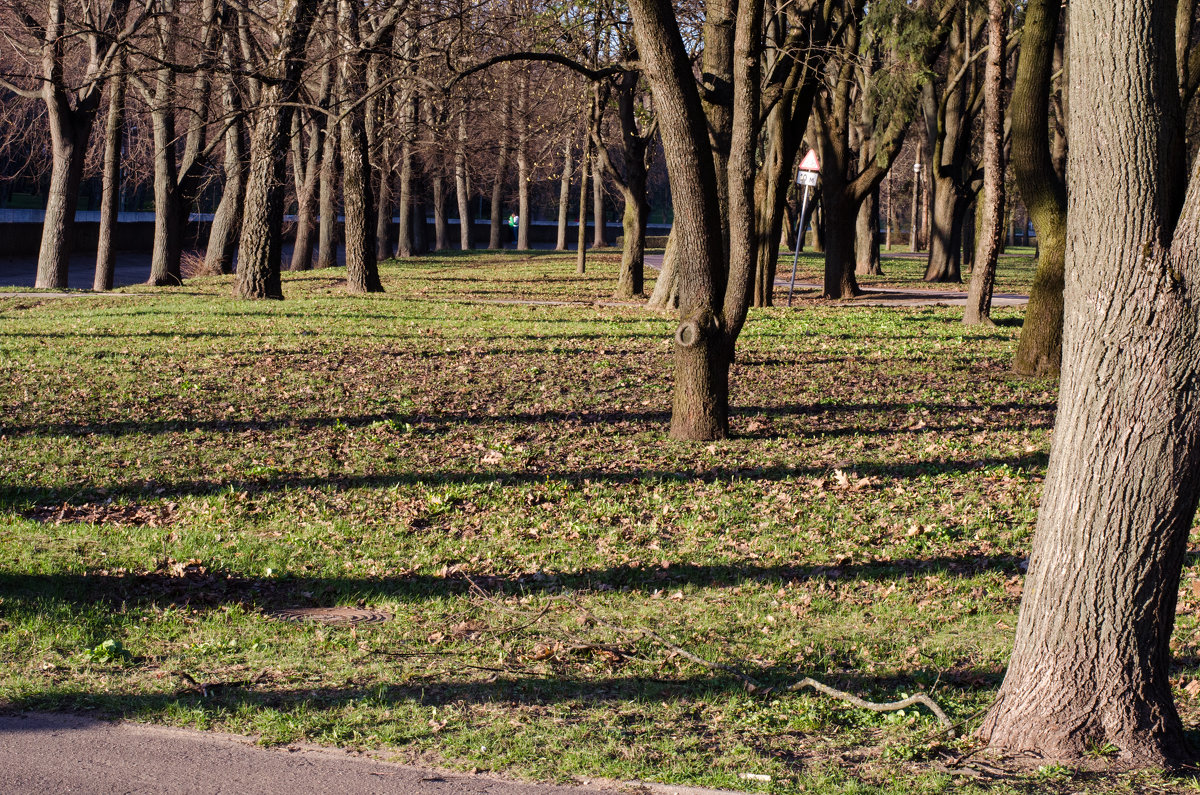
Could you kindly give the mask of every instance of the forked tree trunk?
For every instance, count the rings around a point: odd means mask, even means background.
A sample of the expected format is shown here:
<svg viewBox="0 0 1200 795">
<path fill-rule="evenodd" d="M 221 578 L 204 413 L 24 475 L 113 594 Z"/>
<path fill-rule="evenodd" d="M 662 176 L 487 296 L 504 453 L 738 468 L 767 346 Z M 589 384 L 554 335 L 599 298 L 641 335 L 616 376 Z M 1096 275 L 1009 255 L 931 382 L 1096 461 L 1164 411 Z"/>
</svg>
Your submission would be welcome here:
<svg viewBox="0 0 1200 795">
<path fill-rule="evenodd" d="M 278 44 L 270 68 L 273 80 L 264 82 L 260 95 L 260 107 L 254 116 L 250 150 L 250 162 L 238 259 L 236 294 L 239 298 L 260 299 L 269 298 L 282 299 L 281 277 L 282 233 L 287 144 L 293 103 L 298 92 L 298 81 L 302 66 L 301 58 L 314 15 L 316 0 L 296 0 L 285 8 L 278 23 Z"/>
<path fill-rule="evenodd" d="M 208 275 L 232 274 L 240 228 L 242 203 L 244 199 L 246 164 L 243 124 L 239 115 L 241 107 L 240 95 L 232 77 L 228 77 L 222 90 L 222 101 L 224 112 L 232 119 L 225 133 L 225 152 L 222 170 L 224 179 L 221 197 L 214 215 L 206 247 L 204 270 Z M 232 61 L 227 56 L 226 65 L 232 72 Z"/>
<path fill-rule="evenodd" d="M 1038 264 L 1013 365 L 1014 371 L 1021 375 L 1054 377 L 1058 374 L 1062 356 L 1063 295 L 1066 242 L 1066 187 L 1054 166 L 1046 120 L 1049 114 L 1049 93 L 1062 0 L 1031 0 L 1027 6 L 1021 37 L 1020 53 L 1009 110 L 1012 121 L 1012 161 L 1017 183 L 1038 235 Z"/>
<path fill-rule="evenodd" d="M 1051 454 L 1012 655 L 997 701 L 979 731 L 994 749 L 1036 750 L 1047 759 L 1076 759 L 1110 742 L 1117 750 L 1117 764 L 1158 766 L 1194 761 L 1172 698 L 1170 645 L 1181 573 L 1200 488 L 1200 312 L 1195 296 L 1200 283 L 1200 177 L 1194 177 L 1183 199 L 1184 141 L 1172 53 L 1174 2 L 1073 0 L 1070 55 L 1071 90 L 1067 274 L 1062 380 Z"/>
<path fill-rule="evenodd" d="M 323 147 L 324 114 L 315 114 L 309 125 L 308 151 L 306 156 L 302 146 L 303 137 L 301 124 L 293 123 L 293 170 L 297 177 L 297 196 L 296 229 L 292 256 L 289 269 L 293 271 L 306 271 L 312 269 L 312 252 L 315 227 L 320 166 L 320 152 Z"/>
<path fill-rule="evenodd" d="M 1003 133 L 1004 115 L 1002 91 L 1005 78 L 1007 12 L 1006 0 L 988 0 L 988 49 L 984 81 L 985 102 L 984 111 L 984 136 L 982 162 L 984 175 L 979 242 L 973 261 L 972 274 L 963 322 L 969 325 L 993 325 L 990 314 L 1003 220 L 1003 209 L 1005 198 L 1003 148 Z"/>
<path fill-rule="evenodd" d="M 115 245 L 114 236 L 119 208 L 122 145 L 125 123 L 126 77 L 123 58 L 119 58 L 115 65 L 116 71 L 109 83 L 110 97 L 104 144 L 101 211 L 98 245 L 93 291 L 111 291 L 114 282 L 115 260 Z"/>
</svg>

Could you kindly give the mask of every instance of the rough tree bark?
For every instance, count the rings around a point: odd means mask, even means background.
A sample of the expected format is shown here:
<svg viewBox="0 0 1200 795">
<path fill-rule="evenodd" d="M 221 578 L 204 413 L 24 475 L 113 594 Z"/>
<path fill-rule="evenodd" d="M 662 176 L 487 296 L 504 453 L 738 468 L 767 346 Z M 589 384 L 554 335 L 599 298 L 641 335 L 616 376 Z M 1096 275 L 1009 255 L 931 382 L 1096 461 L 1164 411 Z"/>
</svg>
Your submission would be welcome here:
<svg viewBox="0 0 1200 795">
<path fill-rule="evenodd" d="M 1181 572 L 1200 491 L 1200 308 L 1195 296 L 1200 284 L 1200 175 L 1194 173 L 1187 187 L 1183 127 L 1172 47 L 1175 3 L 1168 0 L 1073 0 L 1070 51 L 1071 93 L 1068 221 L 1062 378 L 1053 443 L 1012 655 L 997 701 L 979 731 L 993 749 L 1037 749 L 1044 758 L 1075 759 L 1108 742 L 1118 749 L 1116 764 L 1160 766 L 1194 761 L 1172 698 L 1170 644 Z"/>
<path fill-rule="evenodd" d="M 338 0 L 337 7 L 339 38 L 343 44 L 339 68 L 339 90 L 344 101 L 340 113 L 347 290 L 353 293 L 383 292 L 376 259 L 375 212 L 368 144 L 365 122 L 365 104 L 359 99 L 365 95 L 365 75 L 366 67 L 363 45 L 373 46 L 375 42 L 362 42 L 357 0 Z"/>
<path fill-rule="evenodd" d="M 304 64 L 303 54 L 318 0 L 294 0 L 282 8 L 276 28 L 277 45 L 266 68 L 272 78 L 263 83 L 255 112 L 250 145 L 250 161 L 238 258 L 235 296 L 249 299 L 282 298 L 281 277 L 282 233 L 287 145 L 293 103 L 298 92 L 298 82 Z"/>
</svg>

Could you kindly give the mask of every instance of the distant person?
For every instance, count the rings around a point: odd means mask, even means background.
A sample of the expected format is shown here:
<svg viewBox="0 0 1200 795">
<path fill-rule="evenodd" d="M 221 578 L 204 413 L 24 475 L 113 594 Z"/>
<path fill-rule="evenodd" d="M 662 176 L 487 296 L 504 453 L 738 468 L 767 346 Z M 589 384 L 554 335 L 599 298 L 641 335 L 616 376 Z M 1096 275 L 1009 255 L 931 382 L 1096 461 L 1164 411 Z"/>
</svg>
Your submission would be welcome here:
<svg viewBox="0 0 1200 795">
<path fill-rule="evenodd" d="M 509 216 L 508 223 L 512 237 L 514 248 L 518 241 L 519 216 L 515 213 L 514 213 Z"/>
</svg>

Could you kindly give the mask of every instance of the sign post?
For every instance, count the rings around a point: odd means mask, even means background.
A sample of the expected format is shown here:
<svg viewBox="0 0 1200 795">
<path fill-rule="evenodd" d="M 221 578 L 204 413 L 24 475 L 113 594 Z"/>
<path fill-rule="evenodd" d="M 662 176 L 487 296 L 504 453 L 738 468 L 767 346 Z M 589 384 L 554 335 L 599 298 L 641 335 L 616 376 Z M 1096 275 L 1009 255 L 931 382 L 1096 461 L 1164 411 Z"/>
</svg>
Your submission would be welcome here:
<svg viewBox="0 0 1200 795">
<path fill-rule="evenodd" d="M 788 301 L 788 307 L 792 305 L 793 295 L 797 269 L 799 252 L 805 231 L 805 224 L 810 188 L 815 187 L 818 183 L 820 165 L 814 149 L 810 150 L 800 163 L 797 178 L 797 183 L 804 186 L 801 210 L 797 223 L 796 240 L 794 247 L 793 267 L 789 286 Z"/>
</svg>

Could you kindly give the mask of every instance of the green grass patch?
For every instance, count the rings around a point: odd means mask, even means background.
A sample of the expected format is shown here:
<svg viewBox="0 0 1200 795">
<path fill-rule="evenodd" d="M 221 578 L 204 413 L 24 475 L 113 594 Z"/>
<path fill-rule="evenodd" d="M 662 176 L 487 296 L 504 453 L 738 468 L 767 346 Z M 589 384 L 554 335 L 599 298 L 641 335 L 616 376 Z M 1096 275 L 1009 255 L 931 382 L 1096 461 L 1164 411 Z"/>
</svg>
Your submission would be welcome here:
<svg viewBox="0 0 1200 795">
<path fill-rule="evenodd" d="M 0 298 L 0 698 L 7 709 L 85 709 L 152 722 L 256 734 L 269 744 L 297 740 L 390 750 L 399 758 L 557 781 L 606 776 L 770 792 L 1127 791 L 1176 785 L 1164 777 L 1095 779 L 1071 769 L 984 786 L 944 774 L 940 761 L 973 749 L 968 734 L 994 696 L 1008 652 L 1055 407 L 1055 385 L 1008 374 L 1020 314 L 1002 309 L 997 329 L 965 329 L 955 309 L 809 306 L 752 312 L 732 374 L 733 439 L 708 446 L 668 441 L 672 320 L 636 305 L 601 305 L 614 287 L 617 255 L 591 256 L 588 275 L 576 276 L 571 256 L 470 254 L 385 264 L 385 295 L 347 296 L 337 270 L 285 275 L 286 302 L 234 302 L 229 279 L 196 279 L 180 290 L 130 289 L 138 297 Z M 928 692 L 968 731 L 967 739 L 940 740 L 927 713 L 871 714 L 815 694 L 748 694 L 737 677 L 696 664 L 641 631 L 775 687 L 809 675 L 870 699 L 887 700 Z M 272 621 L 274 608 L 357 605 L 390 611 L 391 622 L 352 630 Z M 1195 594 L 1183 591 L 1179 655 L 1195 657 Z M 1194 723 L 1193 699 L 1182 690 L 1194 669 L 1181 669 L 1181 704 Z"/>
</svg>

